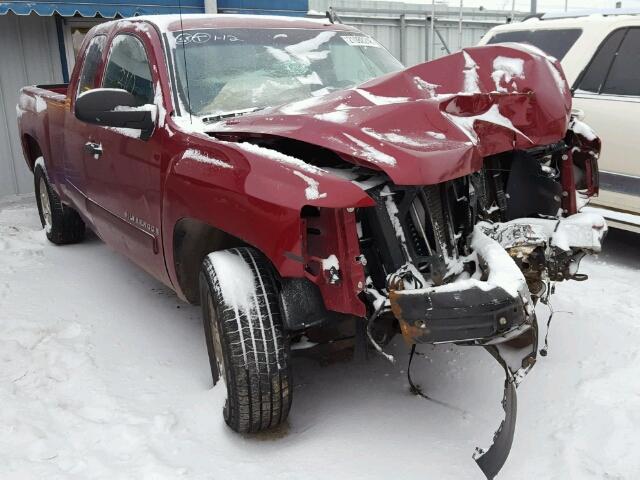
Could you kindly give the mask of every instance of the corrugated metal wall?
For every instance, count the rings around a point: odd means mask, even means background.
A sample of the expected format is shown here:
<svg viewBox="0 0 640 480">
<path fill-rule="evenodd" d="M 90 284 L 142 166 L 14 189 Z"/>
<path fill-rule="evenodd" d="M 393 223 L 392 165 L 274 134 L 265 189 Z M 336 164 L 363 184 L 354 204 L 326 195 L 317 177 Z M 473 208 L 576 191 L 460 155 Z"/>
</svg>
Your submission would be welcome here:
<svg viewBox="0 0 640 480">
<path fill-rule="evenodd" d="M 425 61 L 429 58 L 426 51 L 429 47 L 429 28 L 424 19 L 410 16 L 405 19 L 406 31 L 404 44 L 402 48 L 400 21 L 391 19 L 386 20 L 375 18 L 354 18 L 345 14 L 341 17 L 345 23 L 352 25 L 375 38 L 408 67 Z M 476 45 L 485 33 L 496 24 L 490 23 L 463 24 L 461 45 L 459 45 L 458 26 L 452 19 L 451 21 L 438 21 L 438 29 L 450 51 L 454 52 L 463 47 Z M 437 35 L 435 35 L 435 58 L 446 55 L 447 51 Z"/>
<path fill-rule="evenodd" d="M 305 16 L 308 10 L 308 0 L 217 0 L 218 13 L 225 13 L 262 14 L 276 15 L 299 16 Z"/>
<path fill-rule="evenodd" d="M 10 13 L 0 16 L 0 196 L 18 193 L 26 193 L 33 190 L 32 176 L 25 164 L 19 139 L 15 107 L 17 103 L 19 89 L 24 85 L 62 82 L 62 75 L 55 21 L 54 17 L 40 17 L 35 15 L 19 16 Z"/>
<path fill-rule="evenodd" d="M 408 67 L 429 59 L 430 43 L 429 23 L 426 17 L 431 15 L 431 5 L 396 2 L 389 2 L 365 0 L 309 0 L 309 10 L 319 14 L 332 7 L 344 23 L 355 26 L 375 38 Z M 458 26 L 459 10 L 456 6 L 436 5 L 436 26 L 445 43 L 435 34 L 434 59 L 447 54 L 444 44 L 453 52 L 465 47 L 476 45 L 483 35 L 493 26 L 505 23 L 510 12 L 481 10 L 477 8 L 464 8 L 463 13 L 462 42 L 459 41 Z M 401 25 L 404 21 L 405 31 L 404 39 L 401 34 Z M 404 20 L 400 18 L 404 12 Z"/>
</svg>

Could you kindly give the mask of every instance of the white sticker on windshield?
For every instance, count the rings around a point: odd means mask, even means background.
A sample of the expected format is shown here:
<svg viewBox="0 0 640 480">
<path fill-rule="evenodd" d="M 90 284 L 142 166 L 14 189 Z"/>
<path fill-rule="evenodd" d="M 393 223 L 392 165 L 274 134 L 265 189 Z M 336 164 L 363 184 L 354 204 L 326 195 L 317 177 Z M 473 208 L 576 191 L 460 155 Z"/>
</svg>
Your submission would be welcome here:
<svg viewBox="0 0 640 480">
<path fill-rule="evenodd" d="M 361 46 L 370 47 L 381 48 L 380 44 L 370 37 L 364 36 L 341 36 L 340 38 L 344 40 L 348 44 L 351 46 Z"/>
</svg>

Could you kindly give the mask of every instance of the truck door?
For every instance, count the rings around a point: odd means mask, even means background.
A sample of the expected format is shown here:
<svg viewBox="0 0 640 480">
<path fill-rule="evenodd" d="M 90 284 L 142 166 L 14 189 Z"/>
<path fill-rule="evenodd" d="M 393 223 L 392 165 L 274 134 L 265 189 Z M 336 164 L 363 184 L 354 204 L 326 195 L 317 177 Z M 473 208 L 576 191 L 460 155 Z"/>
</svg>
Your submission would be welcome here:
<svg viewBox="0 0 640 480">
<path fill-rule="evenodd" d="M 637 132 L 637 120 L 640 116 L 640 27 L 615 29 L 603 42 L 587 67 L 577 81 L 573 105 L 585 113 L 585 120 L 602 139 L 602 153 L 599 161 L 600 173 L 600 196 L 593 202 L 603 206 L 629 211 L 640 215 L 640 139 Z"/>
<path fill-rule="evenodd" d="M 73 113 L 73 106 L 76 96 L 86 91 L 95 88 L 97 79 L 98 70 L 102 63 L 104 50 L 108 38 L 104 35 L 95 35 L 90 41 L 84 52 L 81 68 L 77 82 L 69 85 L 68 97 L 73 99 L 73 104 L 68 107 L 72 110 L 65 116 L 65 131 L 63 132 L 64 156 L 62 160 L 65 178 L 63 185 L 66 194 L 83 214 L 89 217 L 86 204 L 87 184 L 86 163 L 92 157 L 85 147 L 86 142 L 93 141 L 93 135 L 97 128 L 77 119 Z"/>
<path fill-rule="evenodd" d="M 167 276 L 161 242 L 161 166 L 162 152 L 161 129 L 156 128 L 149 139 L 140 139 L 140 130 L 94 126 L 95 137 L 85 139 L 92 153 L 86 161 L 87 182 L 91 213 L 100 235 L 103 240 L 133 260 L 158 279 L 166 280 Z M 133 32 L 117 34 L 112 40 L 102 76 L 101 87 L 127 90 L 136 97 L 138 106 L 154 106 L 155 89 L 160 87 L 156 71 L 151 68 L 144 40 Z"/>
</svg>

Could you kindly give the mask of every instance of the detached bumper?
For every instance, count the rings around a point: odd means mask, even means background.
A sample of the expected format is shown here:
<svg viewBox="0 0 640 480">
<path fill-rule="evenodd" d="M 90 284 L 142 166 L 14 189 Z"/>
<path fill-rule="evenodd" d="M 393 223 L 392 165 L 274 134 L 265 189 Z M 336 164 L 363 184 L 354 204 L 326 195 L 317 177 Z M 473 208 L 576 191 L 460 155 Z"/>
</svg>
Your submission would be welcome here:
<svg viewBox="0 0 640 480">
<path fill-rule="evenodd" d="M 399 322 L 404 338 L 409 343 L 439 343 L 472 341 L 477 344 L 499 343 L 519 335 L 529 329 L 533 308 L 525 277 L 509 255 L 499 243 L 485 234 L 480 227 L 476 225 L 470 245 L 477 258 L 479 278 L 460 279 L 445 285 L 410 290 L 390 288 L 389 299 L 392 312 Z"/>
<path fill-rule="evenodd" d="M 513 297 L 501 287 L 486 288 L 480 281 L 470 281 L 469 288 L 454 291 L 440 290 L 436 287 L 432 289 L 393 291 L 389 295 L 391 307 L 394 315 L 398 320 L 404 337 L 409 343 L 437 343 L 475 341 L 486 343 L 502 335 L 507 339 L 518 335 L 526 330 L 522 328 L 528 322 L 524 303 L 520 297 Z"/>
</svg>

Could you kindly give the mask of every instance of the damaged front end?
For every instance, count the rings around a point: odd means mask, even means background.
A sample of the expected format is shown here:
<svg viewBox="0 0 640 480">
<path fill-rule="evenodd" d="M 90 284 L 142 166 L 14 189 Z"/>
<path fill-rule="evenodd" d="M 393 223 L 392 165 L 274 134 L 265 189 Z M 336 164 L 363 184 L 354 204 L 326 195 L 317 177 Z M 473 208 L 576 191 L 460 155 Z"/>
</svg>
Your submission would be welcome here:
<svg viewBox="0 0 640 480">
<path fill-rule="evenodd" d="M 368 191 L 377 206 L 359 211 L 362 252 L 367 260 L 367 292 L 374 312 L 368 326 L 369 337 L 380 352 L 390 335 L 389 325 L 395 323 L 409 345 L 449 343 L 482 346 L 498 361 L 505 371 L 504 409 L 506 417 L 496 433 L 493 445 L 487 451 L 477 450 L 476 461 L 488 478 L 493 478 L 506 461 L 513 438 L 516 414 L 516 387 L 536 362 L 539 337 L 534 305 L 547 299 L 554 282 L 568 279 L 583 280 L 587 277 L 577 272 L 580 261 L 585 255 L 599 252 L 607 228 L 601 216 L 575 212 L 576 204 L 568 201 L 583 185 L 575 183 L 576 176 L 582 183 L 597 184 L 597 179 L 573 156 L 582 154 L 582 149 L 571 144 L 571 131 L 565 141 L 543 148 L 508 152 L 486 158 L 480 171 L 464 177 L 425 187 L 405 187 L 383 184 Z M 567 181 L 567 164 L 571 166 L 570 185 Z"/>
<path fill-rule="evenodd" d="M 328 312 L 366 319 L 366 335 L 375 349 L 391 360 L 383 348 L 398 331 L 410 345 L 450 343 L 483 347 L 500 363 L 505 373 L 504 406 L 506 417 L 487 452 L 479 450 L 476 461 L 487 477 L 492 479 L 506 462 L 515 429 L 517 385 L 535 363 L 538 347 L 537 301 L 547 302 L 554 281 L 586 279 L 577 269 L 584 255 L 599 252 L 607 226 L 601 216 L 578 213 L 580 203 L 598 193 L 598 157 L 601 143 L 586 125 L 571 117 L 571 94 L 558 62 L 530 46 L 513 44 L 471 48 L 336 92 L 217 123 L 208 132 L 226 146 L 254 155 L 245 186 L 255 197 L 272 202 L 274 184 L 300 209 L 301 240 L 294 250 L 271 256 L 275 264 L 295 261 L 300 269 L 279 267 L 283 280 L 283 302 L 290 329 L 301 332 L 327 323 Z"/>
</svg>

